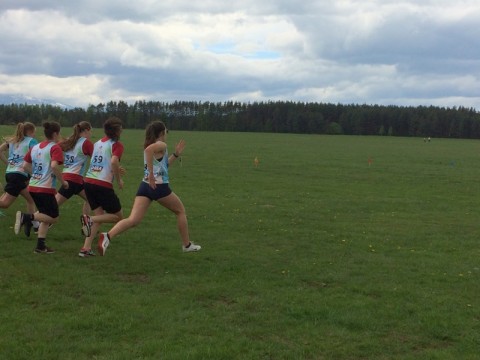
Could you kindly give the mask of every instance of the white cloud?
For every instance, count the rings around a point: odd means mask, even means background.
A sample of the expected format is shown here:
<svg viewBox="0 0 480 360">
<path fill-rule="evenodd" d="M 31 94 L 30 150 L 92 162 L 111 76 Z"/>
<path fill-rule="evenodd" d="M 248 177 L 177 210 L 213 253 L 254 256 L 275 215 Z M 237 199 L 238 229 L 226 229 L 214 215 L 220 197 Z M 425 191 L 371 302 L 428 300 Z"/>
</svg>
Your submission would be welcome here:
<svg viewBox="0 0 480 360">
<path fill-rule="evenodd" d="M 466 106 L 480 108 L 480 49 L 476 45 L 479 36 L 480 2 L 471 0 L 453 2 L 444 0 L 414 1 L 372 0 L 368 1 L 267 1 L 259 3 L 251 1 L 230 3 L 217 0 L 194 2 L 184 0 L 168 1 L 141 0 L 133 2 L 124 0 L 63 2 L 42 0 L 3 0 L 0 4 L 0 93 L 18 92 L 33 96 L 57 99 L 65 103 L 81 106 L 114 100 L 154 99 L 163 101 L 184 100 L 223 101 L 230 99 L 241 101 L 280 100 L 383 104 Z"/>
<path fill-rule="evenodd" d="M 27 74 L 15 76 L 0 75 L 0 93 L 5 94 L 25 94 L 37 98 L 50 98 L 52 94 L 56 100 L 74 106 L 84 106 L 86 101 L 78 101 L 77 99 L 87 100 L 87 104 L 91 102 L 95 104 L 104 100 L 97 94 L 103 92 L 109 85 L 109 78 L 100 76 L 74 77 L 61 78 L 44 75 Z"/>
</svg>

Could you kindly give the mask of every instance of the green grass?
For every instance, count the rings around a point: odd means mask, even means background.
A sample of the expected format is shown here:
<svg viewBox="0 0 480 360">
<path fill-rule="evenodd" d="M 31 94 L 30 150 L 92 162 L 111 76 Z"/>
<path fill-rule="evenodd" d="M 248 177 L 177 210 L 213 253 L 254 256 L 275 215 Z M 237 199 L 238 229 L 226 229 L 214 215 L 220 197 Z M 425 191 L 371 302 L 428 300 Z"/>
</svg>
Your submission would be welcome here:
<svg viewBox="0 0 480 360">
<path fill-rule="evenodd" d="M 48 244 L 58 251 L 52 255 L 32 254 L 35 240 L 13 235 L 14 212 L 25 207 L 20 199 L 0 219 L 2 250 L 0 256 L 0 358 L 9 359 L 477 359 L 480 346 L 479 218 L 479 142 L 470 140 L 433 139 L 429 144 L 418 138 L 323 136 L 283 134 L 169 132 L 170 152 L 178 138 L 185 137 L 187 145 L 182 162 L 171 168 L 171 186 L 187 207 L 192 240 L 202 245 L 200 253 L 183 254 L 173 214 L 155 204 L 141 225 L 114 239 L 104 258 L 81 259 L 76 255 L 83 242 L 79 225 L 81 202 L 75 198 L 61 207 L 61 221 L 49 231 Z M 128 169 L 124 190 L 118 192 L 128 216 L 142 170 L 142 131 L 126 130 L 123 135 L 126 151 L 122 164 Z M 1 134 L 13 133 L 13 128 L 0 127 Z M 261 160 L 257 170 L 253 165 L 255 155 Z"/>
</svg>

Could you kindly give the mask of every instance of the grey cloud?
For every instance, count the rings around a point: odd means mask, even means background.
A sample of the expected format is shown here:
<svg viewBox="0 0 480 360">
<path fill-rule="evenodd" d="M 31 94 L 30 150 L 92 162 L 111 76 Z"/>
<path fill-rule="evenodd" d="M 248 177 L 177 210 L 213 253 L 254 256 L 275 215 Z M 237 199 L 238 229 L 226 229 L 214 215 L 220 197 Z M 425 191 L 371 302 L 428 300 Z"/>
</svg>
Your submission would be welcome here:
<svg viewBox="0 0 480 360">
<path fill-rule="evenodd" d="M 294 2 L 286 0 L 259 2 L 248 1 L 231 3 L 213 0 L 198 2 L 185 1 L 128 0 L 106 1 L 88 0 L 68 2 L 40 0 L 1 0 L 0 5 L 0 47 L 0 72 L 14 82 L 17 75 L 48 75 L 56 78 L 97 77 L 104 81 L 87 96 L 108 100 L 113 96 L 176 97 L 184 99 L 225 100 L 238 97 L 259 96 L 265 99 L 277 99 L 311 101 L 386 103 L 425 101 L 440 103 L 445 99 L 467 103 L 476 102 L 480 108 L 479 80 L 480 50 L 478 46 L 480 6 L 470 0 L 459 5 L 458 15 L 441 12 L 442 1 L 408 2 L 388 1 L 350 2 L 312 1 Z M 213 27 L 232 18 L 228 31 Z M 256 54 L 273 54 L 270 62 Z M 462 10 L 468 5 L 473 11 Z M 453 3 L 443 2 L 453 9 Z M 69 103 L 82 102 L 80 98 Z M 259 29 L 249 29 L 256 24 Z"/>
</svg>

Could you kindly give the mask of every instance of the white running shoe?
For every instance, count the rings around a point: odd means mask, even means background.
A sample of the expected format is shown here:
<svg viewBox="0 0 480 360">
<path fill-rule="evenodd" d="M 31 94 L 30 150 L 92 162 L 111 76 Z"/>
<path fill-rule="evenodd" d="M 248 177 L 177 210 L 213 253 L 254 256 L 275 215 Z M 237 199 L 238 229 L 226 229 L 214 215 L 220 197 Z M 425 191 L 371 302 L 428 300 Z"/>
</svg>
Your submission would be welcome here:
<svg viewBox="0 0 480 360">
<path fill-rule="evenodd" d="M 201 248 L 201 246 L 199 245 L 197 245 L 192 242 L 190 242 L 190 245 L 188 247 L 184 246 L 182 246 L 183 252 L 195 252 L 200 250 Z"/>
<path fill-rule="evenodd" d="M 100 256 L 104 256 L 107 248 L 109 245 L 110 241 L 107 233 L 105 232 L 100 234 L 98 244 L 98 252 Z"/>
<path fill-rule="evenodd" d="M 17 211 L 16 214 L 14 229 L 14 233 L 17 235 L 19 234 L 21 227 L 23 224 L 23 215 L 21 211 Z"/>
<path fill-rule="evenodd" d="M 80 216 L 80 219 L 82 227 L 82 234 L 86 237 L 90 237 L 91 235 L 91 228 L 93 224 L 93 222 L 90 217 L 90 216 L 84 214 Z"/>
</svg>

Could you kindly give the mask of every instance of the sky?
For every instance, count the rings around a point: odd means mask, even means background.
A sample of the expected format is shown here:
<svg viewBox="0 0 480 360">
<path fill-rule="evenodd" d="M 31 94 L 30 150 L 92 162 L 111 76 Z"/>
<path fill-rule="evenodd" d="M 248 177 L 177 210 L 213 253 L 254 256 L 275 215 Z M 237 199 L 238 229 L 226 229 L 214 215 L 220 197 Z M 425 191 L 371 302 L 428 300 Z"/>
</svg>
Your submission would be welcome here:
<svg viewBox="0 0 480 360">
<path fill-rule="evenodd" d="M 38 98 L 51 99 L 72 106 L 85 107 L 111 101 L 125 101 L 130 104 L 138 100 L 170 102 L 177 101 L 243 102 L 280 101 L 411 106 L 471 107 L 480 110 L 480 0 L 424 0 L 420 1 L 384 0 L 301 0 L 226 1 L 214 0 L 195 1 L 189 0 L 0 0 L 0 95 L 19 94 Z"/>
</svg>

